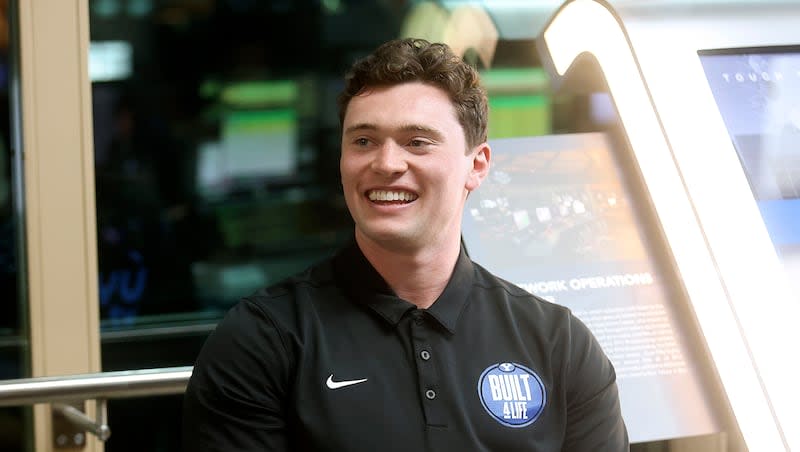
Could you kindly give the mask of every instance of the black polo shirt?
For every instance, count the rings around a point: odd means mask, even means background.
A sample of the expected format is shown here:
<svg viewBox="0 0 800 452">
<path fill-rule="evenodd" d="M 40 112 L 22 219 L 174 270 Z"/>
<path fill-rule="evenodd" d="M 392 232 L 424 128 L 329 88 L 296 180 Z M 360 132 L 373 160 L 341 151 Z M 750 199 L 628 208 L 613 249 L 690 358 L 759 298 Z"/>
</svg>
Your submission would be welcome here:
<svg viewBox="0 0 800 452">
<path fill-rule="evenodd" d="M 188 452 L 286 451 L 291 450 L 338 451 L 628 451 L 627 433 L 621 415 L 613 367 L 588 329 L 565 308 L 546 302 L 495 276 L 470 260 L 463 250 L 445 291 L 429 309 L 422 310 L 396 296 L 353 242 L 333 257 L 298 276 L 248 297 L 233 307 L 209 337 L 198 358 L 184 399 L 184 449 Z"/>
</svg>

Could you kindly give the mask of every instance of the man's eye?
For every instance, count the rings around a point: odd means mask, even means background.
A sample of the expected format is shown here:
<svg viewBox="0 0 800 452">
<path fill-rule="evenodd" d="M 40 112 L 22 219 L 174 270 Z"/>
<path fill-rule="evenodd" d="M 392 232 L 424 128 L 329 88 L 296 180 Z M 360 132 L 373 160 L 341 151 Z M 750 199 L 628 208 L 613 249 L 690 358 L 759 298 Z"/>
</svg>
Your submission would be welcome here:
<svg viewBox="0 0 800 452">
<path fill-rule="evenodd" d="M 359 146 L 365 146 L 369 144 L 369 140 L 365 138 L 359 138 L 355 140 L 355 144 Z"/>
<path fill-rule="evenodd" d="M 409 141 L 409 145 L 412 147 L 419 147 L 423 146 L 427 144 L 428 143 L 423 140 L 416 139 Z"/>
</svg>

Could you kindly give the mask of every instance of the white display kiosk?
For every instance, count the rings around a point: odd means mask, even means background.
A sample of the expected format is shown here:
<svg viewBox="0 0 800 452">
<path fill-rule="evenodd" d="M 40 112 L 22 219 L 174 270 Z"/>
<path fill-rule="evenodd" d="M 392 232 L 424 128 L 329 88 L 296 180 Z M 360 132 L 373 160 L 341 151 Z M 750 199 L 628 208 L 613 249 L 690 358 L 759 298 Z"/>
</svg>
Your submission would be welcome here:
<svg viewBox="0 0 800 452">
<path fill-rule="evenodd" d="M 572 67 L 587 58 L 595 60 L 606 83 L 695 318 L 709 355 L 746 448 L 752 451 L 800 450 L 800 374 L 796 349 L 800 344 L 800 290 L 795 281 L 800 280 L 800 115 L 800 1 L 705 2 L 605 2 L 590 0 L 576 0 L 565 3 L 546 25 L 539 40 L 540 53 L 556 84 L 569 80 Z"/>
</svg>

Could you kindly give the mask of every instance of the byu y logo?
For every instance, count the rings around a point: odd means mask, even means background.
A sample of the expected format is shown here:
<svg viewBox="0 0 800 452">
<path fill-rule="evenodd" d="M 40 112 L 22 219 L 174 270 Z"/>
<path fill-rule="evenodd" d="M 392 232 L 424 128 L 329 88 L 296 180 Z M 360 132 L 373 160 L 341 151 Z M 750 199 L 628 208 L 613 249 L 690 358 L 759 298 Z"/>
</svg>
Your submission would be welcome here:
<svg viewBox="0 0 800 452">
<path fill-rule="evenodd" d="M 478 394 L 485 409 L 495 420 L 504 425 L 515 428 L 528 426 L 536 420 L 542 412 L 546 402 L 546 395 L 543 383 L 537 374 L 525 367 L 515 363 L 500 363 L 489 367 L 481 374 L 478 384 Z"/>
</svg>

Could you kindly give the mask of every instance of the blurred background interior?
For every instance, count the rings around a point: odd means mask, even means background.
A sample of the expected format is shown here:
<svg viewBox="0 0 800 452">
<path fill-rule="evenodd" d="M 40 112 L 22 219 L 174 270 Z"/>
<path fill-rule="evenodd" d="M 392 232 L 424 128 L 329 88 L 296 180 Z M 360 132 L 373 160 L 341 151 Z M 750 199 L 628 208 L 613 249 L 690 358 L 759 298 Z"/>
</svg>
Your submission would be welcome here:
<svg viewBox="0 0 800 452">
<path fill-rule="evenodd" d="M 300 270 L 332 252 L 353 230 L 341 193 L 338 170 L 339 140 L 336 101 L 345 68 L 382 42 L 402 35 L 448 41 L 481 71 L 490 97 L 490 139 L 608 130 L 616 114 L 603 86 L 588 82 L 584 90 L 565 95 L 552 89 L 536 53 L 536 37 L 561 1 L 277 0 L 89 0 L 90 35 L 89 68 L 92 90 L 102 357 L 103 371 L 191 365 L 201 345 L 223 314 L 242 296 Z M 113 434 L 106 444 L 106 451 L 179 451 L 180 396 L 110 400 L 109 413 Z M 0 292 L 6 300 L 17 300 L 20 287 L 16 253 L 17 228 L 12 214 L 9 109 L 0 108 L 3 155 L 0 159 Z M 0 303 L 0 379 L 26 377 L 24 311 L 17 302 Z M 24 409 L 1 409 L 0 414 L 0 450 L 23 450 L 27 415 Z M 9 69 L 7 19 L 0 17 L 0 96 L 8 103 Z M 457 11 L 471 27 L 454 31 L 442 25 Z M 665 441 L 633 446 L 643 451 L 669 450 Z"/>
</svg>

